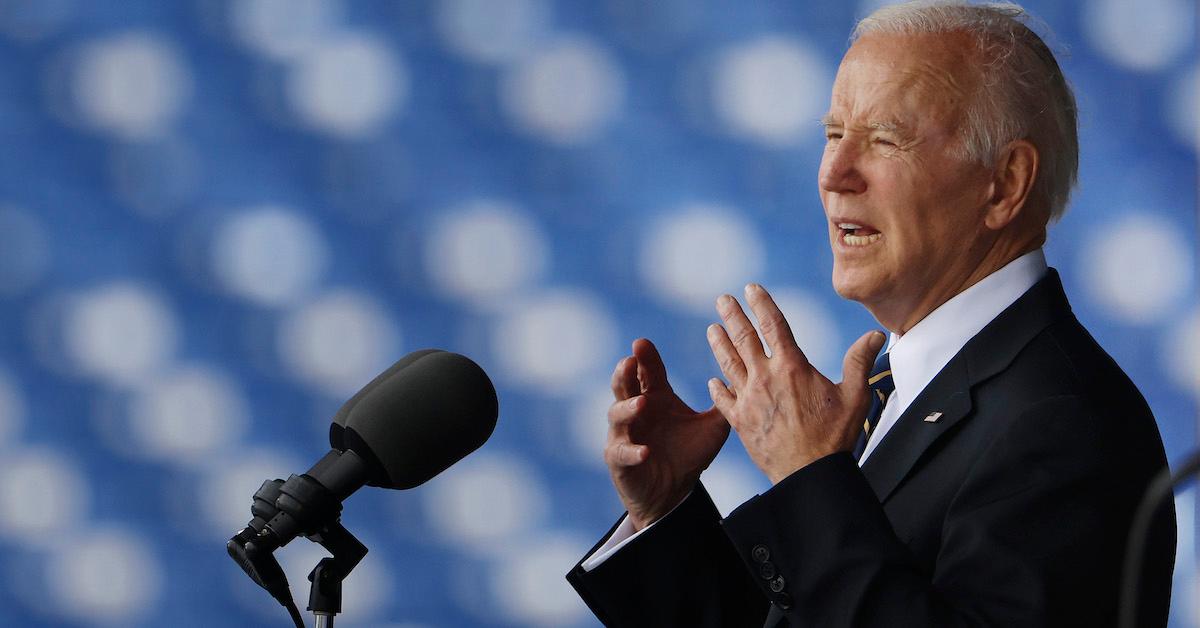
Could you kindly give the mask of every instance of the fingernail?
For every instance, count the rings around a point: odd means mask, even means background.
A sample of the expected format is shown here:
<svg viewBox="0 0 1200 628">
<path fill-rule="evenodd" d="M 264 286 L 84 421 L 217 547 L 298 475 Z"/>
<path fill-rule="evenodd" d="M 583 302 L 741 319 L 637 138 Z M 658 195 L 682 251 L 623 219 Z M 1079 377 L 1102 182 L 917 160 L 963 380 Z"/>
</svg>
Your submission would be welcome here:
<svg viewBox="0 0 1200 628">
<path fill-rule="evenodd" d="M 760 291 L 764 289 L 760 284 L 754 283 L 750 283 L 746 285 L 745 290 L 748 293 L 754 291 Z"/>
<path fill-rule="evenodd" d="M 628 401 L 628 406 L 632 409 L 636 409 L 638 405 L 639 401 L 641 397 L 639 396 L 635 396 Z"/>
</svg>

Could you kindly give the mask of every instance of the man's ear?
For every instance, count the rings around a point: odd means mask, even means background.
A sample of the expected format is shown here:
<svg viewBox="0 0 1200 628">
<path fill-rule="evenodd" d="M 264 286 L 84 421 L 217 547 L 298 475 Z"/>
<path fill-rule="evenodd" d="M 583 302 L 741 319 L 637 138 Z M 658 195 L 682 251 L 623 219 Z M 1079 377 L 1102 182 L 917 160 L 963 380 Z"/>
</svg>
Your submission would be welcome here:
<svg viewBox="0 0 1200 628">
<path fill-rule="evenodd" d="M 989 229 L 1000 230 L 1011 223 L 1025 210 L 1029 195 L 1038 174 L 1040 156 L 1036 147 L 1028 140 L 1020 139 L 1011 142 L 1006 146 L 996 164 L 992 186 L 992 194 L 989 200 L 984 222 Z"/>
</svg>

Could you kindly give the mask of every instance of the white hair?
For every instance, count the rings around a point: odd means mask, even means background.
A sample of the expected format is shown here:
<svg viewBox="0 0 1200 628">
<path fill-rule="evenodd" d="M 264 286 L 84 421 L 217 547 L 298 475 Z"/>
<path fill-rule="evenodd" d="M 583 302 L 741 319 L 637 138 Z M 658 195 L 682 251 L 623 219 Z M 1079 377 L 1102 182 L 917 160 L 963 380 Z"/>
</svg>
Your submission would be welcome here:
<svg viewBox="0 0 1200 628">
<path fill-rule="evenodd" d="M 882 7 L 858 22 L 851 36 L 852 42 L 868 34 L 889 34 L 900 35 L 962 33 L 974 39 L 981 60 L 979 89 L 968 102 L 960 132 L 963 157 L 992 168 L 1006 145 L 1013 140 L 1026 139 L 1035 145 L 1041 159 L 1031 194 L 1047 204 L 1052 222 L 1064 213 L 1077 178 L 1078 162 L 1077 108 L 1073 93 L 1049 47 L 1026 23 L 1032 19 L 1022 7 L 1009 3 L 971 4 L 961 1 L 918 0 L 913 2 Z"/>
</svg>

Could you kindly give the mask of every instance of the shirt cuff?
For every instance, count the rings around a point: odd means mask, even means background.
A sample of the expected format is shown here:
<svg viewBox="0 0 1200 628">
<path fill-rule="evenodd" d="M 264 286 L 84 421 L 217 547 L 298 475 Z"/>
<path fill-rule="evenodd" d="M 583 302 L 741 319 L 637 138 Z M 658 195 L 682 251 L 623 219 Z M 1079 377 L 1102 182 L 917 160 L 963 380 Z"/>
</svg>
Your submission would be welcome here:
<svg viewBox="0 0 1200 628">
<path fill-rule="evenodd" d="M 673 512 L 692 495 L 690 490 L 686 497 L 665 515 L 639 530 L 635 531 L 629 519 L 628 514 L 624 515 L 618 526 L 609 537 L 604 544 L 583 561 L 580 565 L 585 572 L 592 570 L 601 564 L 623 547 L 650 529 Z"/>
</svg>

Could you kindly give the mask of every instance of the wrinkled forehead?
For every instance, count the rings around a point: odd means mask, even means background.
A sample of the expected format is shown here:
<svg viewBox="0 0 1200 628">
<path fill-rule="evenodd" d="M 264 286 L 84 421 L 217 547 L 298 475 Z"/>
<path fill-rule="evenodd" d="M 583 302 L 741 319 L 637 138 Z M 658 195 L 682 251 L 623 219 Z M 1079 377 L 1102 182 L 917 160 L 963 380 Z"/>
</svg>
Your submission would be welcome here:
<svg viewBox="0 0 1200 628">
<path fill-rule="evenodd" d="M 922 121 L 957 126 L 968 102 L 980 79 L 974 47 L 964 38 L 952 35 L 896 35 L 872 34 L 857 40 L 843 58 L 833 88 L 829 116 L 846 124 L 866 124 L 881 120 L 896 120 L 910 126 L 921 126 Z"/>
</svg>

